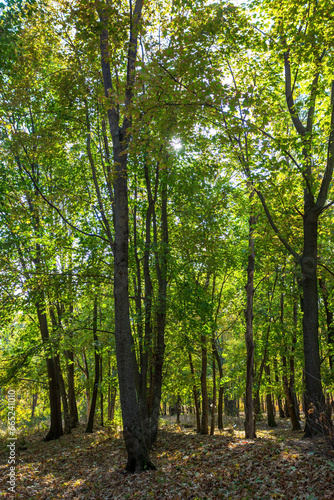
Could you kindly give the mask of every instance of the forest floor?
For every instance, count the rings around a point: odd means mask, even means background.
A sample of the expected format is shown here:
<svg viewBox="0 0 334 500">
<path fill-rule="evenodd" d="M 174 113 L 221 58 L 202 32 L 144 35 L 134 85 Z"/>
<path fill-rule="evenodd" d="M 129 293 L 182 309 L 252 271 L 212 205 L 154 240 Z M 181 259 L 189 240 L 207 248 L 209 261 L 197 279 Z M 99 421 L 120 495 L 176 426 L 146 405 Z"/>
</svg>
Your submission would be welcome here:
<svg viewBox="0 0 334 500">
<path fill-rule="evenodd" d="M 47 443 L 42 442 L 43 434 L 39 431 L 18 439 L 16 447 L 16 486 L 14 495 L 8 491 L 8 451 L 6 437 L 2 438 L 0 450 L 0 498 L 13 498 L 22 500 L 81 499 L 97 500 L 120 499 L 195 499 L 260 499 L 309 500 L 334 499 L 334 452 L 327 449 L 323 439 L 302 439 L 302 432 L 291 432 L 289 422 L 281 419 L 277 428 L 269 430 L 264 422 L 258 423 L 257 440 L 244 439 L 242 420 L 229 418 L 224 421 L 225 430 L 212 436 L 197 435 L 183 416 L 184 424 L 175 425 L 175 417 L 165 417 L 156 446 L 150 456 L 157 469 L 140 474 L 123 474 L 126 457 L 122 436 L 116 434 L 111 435 L 106 428 L 98 427 L 94 434 L 85 434 L 83 425 L 73 430 L 72 434 Z"/>
</svg>

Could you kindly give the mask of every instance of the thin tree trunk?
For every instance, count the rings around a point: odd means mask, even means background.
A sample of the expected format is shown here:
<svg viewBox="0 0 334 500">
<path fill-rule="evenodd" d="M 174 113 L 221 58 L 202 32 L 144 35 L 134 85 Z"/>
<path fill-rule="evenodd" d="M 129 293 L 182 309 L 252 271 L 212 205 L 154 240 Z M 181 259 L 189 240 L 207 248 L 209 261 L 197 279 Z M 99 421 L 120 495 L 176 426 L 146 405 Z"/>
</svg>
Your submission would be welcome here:
<svg viewBox="0 0 334 500">
<path fill-rule="evenodd" d="M 210 431 L 210 435 L 214 435 L 215 425 L 215 420 L 216 400 L 216 370 L 215 361 L 214 350 L 212 353 L 212 368 L 213 386 L 212 405 L 211 424 Z M 214 344 L 214 339 L 212 339 L 212 344 Z"/>
<path fill-rule="evenodd" d="M 38 393 L 33 393 L 32 398 L 32 404 L 31 419 L 33 419 L 35 414 L 35 410 L 37 405 L 38 395 Z"/>
<path fill-rule="evenodd" d="M 277 427 L 275 420 L 274 407 L 272 399 L 271 390 L 270 385 L 271 387 L 270 372 L 270 368 L 269 364 L 265 364 L 265 372 L 268 378 L 269 386 L 269 387 L 268 391 L 266 395 L 267 411 L 267 416 L 268 426 L 271 427 Z"/>
<path fill-rule="evenodd" d="M 292 426 L 292 430 L 296 431 L 301 429 L 295 409 L 294 400 L 293 402 L 292 396 L 289 385 L 287 373 L 286 374 L 287 367 L 287 363 L 286 356 L 283 356 L 282 361 L 283 359 L 283 382 L 286 399 L 286 403 L 288 414 L 289 418 L 290 416 Z"/>
<path fill-rule="evenodd" d="M 191 372 L 193 380 L 193 392 L 195 409 L 196 421 L 196 433 L 200 433 L 201 428 L 200 415 L 200 408 L 198 398 L 198 393 L 196 383 L 195 372 L 192 360 L 192 357 L 190 351 L 188 354 L 189 358 Z"/>
<path fill-rule="evenodd" d="M 329 350 L 328 349 L 329 355 L 328 354 L 330 369 L 334 374 L 334 331 L 333 312 L 330 308 L 329 301 L 329 297 L 326 285 L 323 279 L 320 279 L 319 282 L 321 288 L 324 305 L 326 314 L 327 334 L 327 339 Z"/>
<path fill-rule="evenodd" d="M 93 332 L 94 348 L 95 370 L 95 376 L 92 396 L 91 403 L 90 411 L 87 425 L 85 433 L 92 433 L 93 431 L 94 418 L 97 399 L 98 390 L 98 386 L 100 378 L 100 358 L 98 350 L 97 324 L 97 296 L 94 297 L 93 316 Z"/>
<path fill-rule="evenodd" d="M 254 363 L 254 352 L 253 329 L 253 307 L 254 285 L 255 255 L 255 244 L 253 236 L 254 228 L 256 221 L 255 217 L 252 214 L 249 219 L 249 236 L 248 249 L 249 253 L 248 257 L 247 278 L 246 292 L 247 294 L 247 304 L 245 312 L 246 326 L 246 330 L 245 335 L 247 355 L 246 368 L 246 384 L 245 407 L 245 438 L 256 438 L 253 399 L 253 385 Z M 250 196 L 252 199 L 253 193 Z"/>
<path fill-rule="evenodd" d="M 201 357 L 202 361 L 201 368 L 201 386 L 202 406 L 201 425 L 200 434 L 208 434 L 208 422 L 209 406 L 207 386 L 207 342 L 206 335 L 201 334 L 201 352 L 202 356 Z"/>
<path fill-rule="evenodd" d="M 58 354 L 54 358 L 54 362 L 57 370 L 58 378 L 58 384 L 63 408 L 64 424 L 64 434 L 71 434 L 71 422 L 67 397 L 63 376 L 61 371 L 60 360 Z M 58 320 L 56 317 L 55 312 L 53 307 L 50 307 L 49 309 L 52 325 L 53 330 L 56 335 L 57 329 L 61 327 L 61 315 L 60 308 L 58 308 Z"/>
<path fill-rule="evenodd" d="M 70 344 L 70 348 L 64 351 L 66 362 L 67 376 L 68 390 L 68 394 L 69 410 L 71 422 L 71 429 L 76 428 L 79 424 L 79 419 L 76 400 L 75 387 L 74 363 L 73 342 L 73 334 L 70 328 L 67 332 Z M 69 308 L 70 315 L 73 313 L 73 305 L 71 304 Z"/>
<path fill-rule="evenodd" d="M 86 381 L 85 387 L 86 399 L 86 414 L 87 424 L 88 422 L 91 405 L 90 393 L 89 388 L 89 380 L 90 382 L 89 370 L 86 355 L 84 347 L 82 353 L 83 366 L 83 370 L 85 375 Z"/>
<path fill-rule="evenodd" d="M 102 389 L 100 389 L 100 425 L 103 426 L 104 426 L 104 399 Z M 103 360 L 102 351 L 100 354 L 100 388 L 102 387 L 103 377 Z"/>
</svg>

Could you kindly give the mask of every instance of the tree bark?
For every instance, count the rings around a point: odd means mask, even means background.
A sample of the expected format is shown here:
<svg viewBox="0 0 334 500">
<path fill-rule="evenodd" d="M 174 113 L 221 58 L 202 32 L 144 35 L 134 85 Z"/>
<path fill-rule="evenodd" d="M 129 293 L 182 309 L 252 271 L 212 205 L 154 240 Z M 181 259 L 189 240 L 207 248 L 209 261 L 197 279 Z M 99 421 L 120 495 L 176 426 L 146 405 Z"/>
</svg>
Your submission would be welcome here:
<svg viewBox="0 0 334 500">
<path fill-rule="evenodd" d="M 312 207 L 312 200 L 309 200 L 310 195 L 305 194 L 304 225 L 304 248 L 301 267 L 302 267 L 303 303 L 304 312 L 303 319 L 304 357 L 305 363 L 304 367 L 305 381 L 306 424 L 304 429 L 305 437 L 310 437 L 322 431 L 319 421 L 320 414 L 325 411 L 325 399 L 323 395 L 321 382 L 319 345 L 318 334 L 318 292 L 317 269 L 317 247 L 318 225 L 318 213 Z"/>
<path fill-rule="evenodd" d="M 98 350 L 97 324 L 97 296 L 94 297 L 93 316 L 93 332 L 94 348 L 95 370 L 95 376 L 91 404 L 86 430 L 85 433 L 93 433 L 93 426 L 97 399 L 99 380 L 100 382 L 100 358 Z"/>
<path fill-rule="evenodd" d="M 214 351 L 214 337 L 212 340 L 213 351 L 212 349 L 212 367 L 213 387 L 212 405 L 211 424 L 210 431 L 210 435 L 214 435 L 215 425 L 215 420 L 216 400 L 216 369 Z"/>
<path fill-rule="evenodd" d="M 60 438 L 63 434 L 61 408 L 60 393 L 59 389 L 57 367 L 53 356 L 48 351 L 46 360 L 48 377 L 50 408 L 50 416 L 51 420 L 50 424 L 50 428 L 43 441 L 48 441 Z M 42 339 L 43 343 L 47 344 L 49 340 L 49 335 L 46 312 L 43 298 L 39 297 L 36 304 L 37 313 Z M 49 346 L 47 346 L 47 350 L 49 350 Z"/>
<path fill-rule="evenodd" d="M 141 16 L 143 0 L 136 0 L 134 9 L 131 13 L 130 38 L 127 59 L 126 89 L 124 99 L 124 118 L 122 127 L 120 127 L 117 106 L 112 100 L 110 93 L 113 89 L 109 59 L 108 32 L 108 9 L 106 4 L 103 9 L 97 2 L 96 6 L 102 27 L 100 38 L 101 62 L 105 96 L 110 103 L 108 109 L 108 118 L 113 147 L 114 173 L 114 245 L 110 242 L 114 251 L 114 288 L 115 310 L 115 333 L 117 365 L 123 422 L 123 434 L 128 456 L 126 471 L 135 472 L 155 468 L 149 459 L 142 426 L 137 394 L 138 367 L 137 367 L 129 314 L 128 273 L 128 227 L 129 223 L 127 173 L 127 158 L 130 139 L 131 115 L 130 109 L 133 99 L 133 89 L 135 81 L 135 65 L 137 54 L 139 24 Z"/>
<path fill-rule="evenodd" d="M 268 426 L 273 428 L 278 426 L 277 425 L 275 421 L 275 415 L 273 402 L 272 398 L 271 389 L 269 389 L 266 395 L 267 411 L 267 416 Z M 269 387 L 271 386 L 270 373 L 270 368 L 269 364 L 265 364 L 265 365 L 264 369 L 267 376 L 268 377 Z"/>
<path fill-rule="evenodd" d="M 196 383 L 195 372 L 192 359 L 191 353 L 190 352 L 188 353 L 189 359 L 190 367 L 193 380 L 193 392 L 195 409 L 196 421 L 196 433 L 200 433 L 201 428 L 200 413 L 200 407 L 198 399 L 198 393 Z"/>
<path fill-rule="evenodd" d="M 201 357 L 202 361 L 201 368 L 201 386 L 202 406 L 201 425 L 200 434 L 208 434 L 208 426 L 209 406 L 207 386 L 207 339 L 205 334 L 201 334 Z"/>
<path fill-rule="evenodd" d="M 249 253 L 248 257 L 247 278 L 246 292 L 247 294 L 247 304 L 245 312 L 246 326 L 245 336 L 247 353 L 246 372 L 246 384 L 245 407 L 245 438 L 256 438 L 253 399 L 253 383 L 254 361 L 253 321 L 253 307 L 254 285 L 255 255 L 255 244 L 253 236 L 254 228 L 256 221 L 255 217 L 252 214 L 249 219 L 249 234 L 248 249 Z M 252 199 L 253 193 L 250 196 Z"/>
</svg>

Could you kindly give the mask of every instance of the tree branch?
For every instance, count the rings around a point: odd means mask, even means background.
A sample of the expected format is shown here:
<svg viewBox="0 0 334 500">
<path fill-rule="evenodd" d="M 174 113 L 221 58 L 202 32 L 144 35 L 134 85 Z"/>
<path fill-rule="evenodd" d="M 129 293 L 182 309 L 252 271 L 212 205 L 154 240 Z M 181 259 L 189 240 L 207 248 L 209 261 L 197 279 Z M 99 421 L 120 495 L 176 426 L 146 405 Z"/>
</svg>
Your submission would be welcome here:
<svg viewBox="0 0 334 500">
<path fill-rule="evenodd" d="M 293 249 L 289 243 L 282 237 L 279 230 L 273 220 L 267 205 L 264 197 L 260 191 L 255 188 L 254 189 L 258 196 L 262 204 L 268 220 L 272 228 L 278 237 L 281 242 L 286 248 L 290 253 L 292 255 L 293 255 L 299 264 L 301 263 L 301 259 L 297 252 Z"/>
</svg>

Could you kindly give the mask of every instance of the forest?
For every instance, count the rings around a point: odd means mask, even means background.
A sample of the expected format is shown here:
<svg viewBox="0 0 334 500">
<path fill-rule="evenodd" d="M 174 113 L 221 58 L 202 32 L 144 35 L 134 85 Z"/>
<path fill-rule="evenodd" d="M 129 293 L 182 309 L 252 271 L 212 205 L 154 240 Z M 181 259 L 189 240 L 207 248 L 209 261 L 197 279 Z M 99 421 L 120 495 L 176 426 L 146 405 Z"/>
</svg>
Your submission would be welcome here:
<svg viewBox="0 0 334 500">
<path fill-rule="evenodd" d="M 334 499 L 334 267 L 333 263 L 334 71 L 334 3 L 330 0 L 117 0 L 3 0 L 0 4 L 0 480 L 3 498 L 42 499 L 177 499 Z"/>
</svg>

